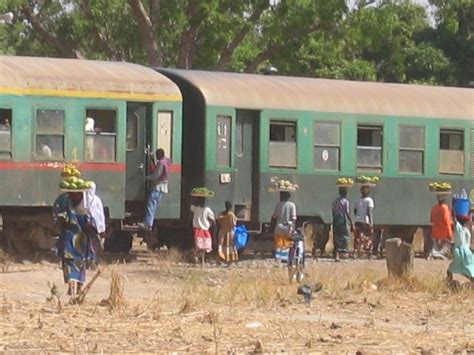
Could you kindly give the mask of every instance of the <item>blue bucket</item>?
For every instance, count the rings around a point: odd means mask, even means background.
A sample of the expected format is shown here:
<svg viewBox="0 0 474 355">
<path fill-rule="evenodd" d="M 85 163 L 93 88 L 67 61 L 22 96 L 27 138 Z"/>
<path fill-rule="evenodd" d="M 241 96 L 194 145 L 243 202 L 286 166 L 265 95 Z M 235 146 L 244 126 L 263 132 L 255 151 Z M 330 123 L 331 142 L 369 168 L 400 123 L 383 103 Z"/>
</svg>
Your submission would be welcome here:
<svg viewBox="0 0 474 355">
<path fill-rule="evenodd" d="M 248 231 L 245 225 L 239 225 L 235 227 L 234 234 L 234 243 L 236 247 L 238 250 L 242 249 L 247 245 L 249 236 Z"/>
<path fill-rule="evenodd" d="M 470 203 L 469 199 L 457 198 L 453 198 L 453 207 L 456 214 L 457 215 L 459 215 L 466 216 L 470 214 Z"/>
</svg>

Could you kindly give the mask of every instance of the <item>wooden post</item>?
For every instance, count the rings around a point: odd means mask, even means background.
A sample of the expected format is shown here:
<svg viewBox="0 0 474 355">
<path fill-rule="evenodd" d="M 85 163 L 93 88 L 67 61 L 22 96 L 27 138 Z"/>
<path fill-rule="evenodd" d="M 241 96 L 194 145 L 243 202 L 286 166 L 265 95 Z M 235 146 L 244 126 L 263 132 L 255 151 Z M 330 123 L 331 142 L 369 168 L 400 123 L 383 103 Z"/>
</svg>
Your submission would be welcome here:
<svg viewBox="0 0 474 355">
<path fill-rule="evenodd" d="M 392 238 L 387 240 L 385 244 L 386 255 L 387 269 L 390 276 L 400 277 L 408 275 L 413 269 L 414 257 L 414 253 L 411 245 L 405 242 L 402 242 L 401 238 Z"/>
</svg>

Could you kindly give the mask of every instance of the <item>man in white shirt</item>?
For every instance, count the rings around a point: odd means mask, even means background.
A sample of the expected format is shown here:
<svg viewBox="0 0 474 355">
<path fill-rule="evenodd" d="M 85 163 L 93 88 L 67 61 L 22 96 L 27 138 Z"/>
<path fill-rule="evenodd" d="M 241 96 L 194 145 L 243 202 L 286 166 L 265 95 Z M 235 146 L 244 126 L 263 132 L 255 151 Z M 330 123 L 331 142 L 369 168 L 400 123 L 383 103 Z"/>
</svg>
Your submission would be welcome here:
<svg viewBox="0 0 474 355">
<path fill-rule="evenodd" d="M 372 250 L 373 219 L 373 211 L 375 206 L 373 199 L 369 196 L 370 190 L 370 186 L 362 186 L 360 190 L 361 192 L 361 196 L 355 205 L 354 211 L 355 217 L 354 242 L 354 255 L 363 250 L 370 254 Z"/>
<path fill-rule="evenodd" d="M 286 258 L 291 242 L 291 234 L 295 226 L 296 220 L 297 219 L 296 206 L 293 202 L 289 201 L 291 194 L 286 191 L 280 191 L 280 200 L 276 205 L 272 217 L 275 223 L 274 239 L 275 247 L 275 260 L 279 261 Z"/>
</svg>

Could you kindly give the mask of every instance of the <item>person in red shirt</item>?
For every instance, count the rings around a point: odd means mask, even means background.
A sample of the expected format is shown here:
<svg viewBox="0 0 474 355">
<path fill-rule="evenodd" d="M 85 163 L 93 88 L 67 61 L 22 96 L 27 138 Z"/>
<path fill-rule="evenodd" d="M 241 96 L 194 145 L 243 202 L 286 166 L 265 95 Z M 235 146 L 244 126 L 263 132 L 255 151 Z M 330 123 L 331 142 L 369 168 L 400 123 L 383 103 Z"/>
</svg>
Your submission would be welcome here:
<svg viewBox="0 0 474 355">
<path fill-rule="evenodd" d="M 433 245 L 430 254 L 430 258 L 436 258 L 447 259 L 447 255 L 450 249 L 452 237 L 453 237 L 453 225 L 452 214 L 444 196 L 438 195 L 438 204 L 431 209 L 431 218 L 430 218 L 432 226 L 431 231 L 431 236 L 433 241 Z"/>
</svg>

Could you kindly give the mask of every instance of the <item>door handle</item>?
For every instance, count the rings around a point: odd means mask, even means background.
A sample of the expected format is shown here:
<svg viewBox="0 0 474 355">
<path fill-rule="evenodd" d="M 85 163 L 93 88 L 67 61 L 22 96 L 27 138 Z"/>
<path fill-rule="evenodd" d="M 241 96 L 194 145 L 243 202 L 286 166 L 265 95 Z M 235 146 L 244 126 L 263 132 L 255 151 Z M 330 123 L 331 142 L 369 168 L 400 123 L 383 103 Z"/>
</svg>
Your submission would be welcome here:
<svg viewBox="0 0 474 355">
<path fill-rule="evenodd" d="M 142 171 L 144 170 L 144 163 L 142 163 L 137 166 L 137 170 Z"/>
</svg>

